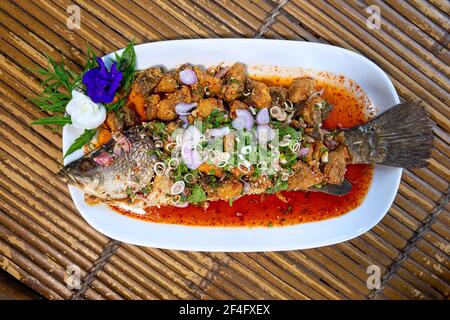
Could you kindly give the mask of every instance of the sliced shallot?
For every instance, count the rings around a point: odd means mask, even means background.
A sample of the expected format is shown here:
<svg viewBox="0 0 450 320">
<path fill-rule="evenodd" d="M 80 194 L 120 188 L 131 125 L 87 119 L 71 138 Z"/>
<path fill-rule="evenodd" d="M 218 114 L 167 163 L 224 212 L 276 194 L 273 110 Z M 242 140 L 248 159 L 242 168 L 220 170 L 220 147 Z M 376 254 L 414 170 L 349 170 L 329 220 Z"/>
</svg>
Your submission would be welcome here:
<svg viewBox="0 0 450 320">
<path fill-rule="evenodd" d="M 191 149 L 193 148 L 200 142 L 201 138 L 201 133 L 198 128 L 192 125 L 188 127 L 187 127 L 183 135 L 183 147 L 186 148 Z"/>
<path fill-rule="evenodd" d="M 194 70 L 190 69 L 186 69 L 179 72 L 179 78 L 182 83 L 188 85 L 192 85 L 196 83 L 197 81 L 197 76 Z"/>
<path fill-rule="evenodd" d="M 244 109 L 237 109 L 236 112 L 237 118 L 232 121 L 232 125 L 235 129 L 240 130 L 246 129 L 249 130 L 253 127 L 254 123 L 254 119 L 251 113 L 248 111 Z"/>
<path fill-rule="evenodd" d="M 199 151 L 190 149 L 185 149 L 182 153 L 183 160 L 186 165 L 189 169 L 195 170 L 196 169 L 201 165 L 203 161 L 202 156 Z"/>
<path fill-rule="evenodd" d="M 112 163 L 114 159 L 112 155 L 104 151 L 97 156 L 93 158 L 94 161 L 101 166 L 106 167 L 110 165 Z"/>
<path fill-rule="evenodd" d="M 262 125 L 269 124 L 269 112 L 267 108 L 262 108 L 264 109 L 259 110 L 256 116 L 256 120 L 257 124 Z"/>
<path fill-rule="evenodd" d="M 177 105 L 176 103 L 175 109 L 176 113 L 180 116 L 186 116 L 190 114 L 190 110 L 197 106 L 197 103 L 178 103 Z"/>
</svg>

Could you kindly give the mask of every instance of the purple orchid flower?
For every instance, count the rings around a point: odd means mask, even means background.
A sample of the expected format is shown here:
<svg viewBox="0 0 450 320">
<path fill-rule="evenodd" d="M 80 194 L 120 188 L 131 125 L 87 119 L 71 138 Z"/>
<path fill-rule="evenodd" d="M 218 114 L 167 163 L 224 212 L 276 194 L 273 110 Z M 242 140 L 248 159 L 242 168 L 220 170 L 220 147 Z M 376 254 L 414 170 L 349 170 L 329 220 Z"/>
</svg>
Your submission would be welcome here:
<svg viewBox="0 0 450 320">
<path fill-rule="evenodd" d="M 97 56 L 96 60 L 99 66 L 99 67 L 91 69 L 83 74 L 82 81 L 86 88 L 87 95 L 91 98 L 93 102 L 98 103 L 109 103 L 113 101 L 116 90 L 120 87 L 120 84 L 123 76 L 121 71 L 117 70 L 116 66 L 116 62 L 113 62 L 110 71 L 107 70 L 102 59 Z"/>
</svg>

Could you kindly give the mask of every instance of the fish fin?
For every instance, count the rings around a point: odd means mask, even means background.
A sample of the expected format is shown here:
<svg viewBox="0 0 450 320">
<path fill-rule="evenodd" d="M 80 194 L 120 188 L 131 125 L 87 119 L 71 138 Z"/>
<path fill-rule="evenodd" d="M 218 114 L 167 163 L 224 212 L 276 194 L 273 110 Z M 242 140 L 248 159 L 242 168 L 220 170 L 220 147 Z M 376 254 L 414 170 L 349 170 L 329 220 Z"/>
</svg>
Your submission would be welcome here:
<svg viewBox="0 0 450 320">
<path fill-rule="evenodd" d="M 400 103 L 376 118 L 363 125 L 354 128 L 350 130 L 345 131 L 345 141 L 352 157 L 352 163 L 376 163 L 390 166 L 408 168 L 417 168 L 427 166 L 427 160 L 430 156 L 434 138 L 432 131 L 433 123 L 429 118 L 426 111 L 420 105 L 420 101 L 410 102 Z"/>
<path fill-rule="evenodd" d="M 343 179 L 345 180 L 339 185 L 333 184 L 327 184 L 321 187 L 322 188 L 313 187 L 309 188 L 308 191 L 315 192 L 320 192 L 332 195 L 336 195 L 340 196 L 348 194 L 352 189 L 352 185 L 347 179 Z"/>
</svg>

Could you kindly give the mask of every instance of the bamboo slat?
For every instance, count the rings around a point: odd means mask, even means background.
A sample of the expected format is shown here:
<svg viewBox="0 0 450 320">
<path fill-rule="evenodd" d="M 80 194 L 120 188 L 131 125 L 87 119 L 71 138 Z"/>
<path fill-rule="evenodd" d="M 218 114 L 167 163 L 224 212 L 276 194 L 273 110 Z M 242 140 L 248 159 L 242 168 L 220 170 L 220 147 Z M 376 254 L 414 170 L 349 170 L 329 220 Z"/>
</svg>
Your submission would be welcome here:
<svg viewBox="0 0 450 320">
<path fill-rule="evenodd" d="M 450 219 L 448 197 L 450 171 L 449 100 L 450 48 L 448 32 L 450 7 L 447 1 L 435 0 L 386 1 L 376 0 L 327 1 L 217 0 L 152 0 L 98 1 L 74 0 L 7 0 L 0 3 L 0 266 L 48 299 L 164 299 L 448 299 L 450 291 Z M 403 100 L 421 99 L 436 124 L 434 147 L 429 167 L 404 171 L 400 188 L 393 205 L 384 219 L 370 231 L 350 241 L 332 246 L 302 251 L 256 253 L 207 253 L 152 249 L 112 241 L 86 224 L 75 209 L 65 184 L 53 177 L 61 164 L 61 134 L 44 127 L 29 127 L 29 123 L 42 115 L 28 99 L 38 93 L 41 77 L 32 73 L 31 69 L 46 66 L 45 53 L 59 61 L 62 53 L 68 66 L 80 72 L 88 45 L 100 55 L 123 47 L 133 38 L 137 43 L 171 39 L 221 37 L 256 37 L 329 43 L 357 51 L 371 59 L 388 73 Z M 78 292 L 66 286 L 66 268 L 70 265 L 79 265 L 84 288 Z M 378 265 L 383 276 L 381 290 L 366 288 L 367 267 Z M 380 30 L 367 30 L 367 5 L 379 5 L 382 17 Z M 70 30 L 66 27 L 67 7 L 74 4 L 81 8 L 81 29 Z"/>
</svg>

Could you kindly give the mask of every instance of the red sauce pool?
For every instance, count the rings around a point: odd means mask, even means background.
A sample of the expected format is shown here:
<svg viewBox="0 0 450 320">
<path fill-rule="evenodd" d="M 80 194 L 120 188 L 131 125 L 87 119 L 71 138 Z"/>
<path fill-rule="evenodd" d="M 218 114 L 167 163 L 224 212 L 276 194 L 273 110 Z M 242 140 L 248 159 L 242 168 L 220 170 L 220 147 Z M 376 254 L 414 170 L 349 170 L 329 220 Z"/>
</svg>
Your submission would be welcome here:
<svg viewBox="0 0 450 320">
<path fill-rule="evenodd" d="M 339 216 L 346 213 L 359 206 L 365 198 L 371 183 L 373 174 L 373 165 L 348 165 L 346 176 L 353 186 L 352 190 L 349 194 L 342 196 L 335 196 L 322 193 L 308 192 L 282 192 L 288 203 L 283 202 L 274 195 L 248 195 L 234 201 L 231 207 L 228 202 L 222 201 L 211 202 L 209 208 L 205 210 L 194 206 L 190 206 L 186 208 L 164 207 L 158 208 L 154 207 L 146 208 L 146 215 L 140 215 L 116 208 L 112 208 L 125 215 L 148 221 L 162 223 L 203 226 L 274 226 L 289 225 L 326 219 Z M 364 110 L 364 106 L 349 92 L 343 87 L 337 87 L 323 82 L 317 84 L 317 90 L 324 89 L 323 95 L 334 107 L 323 124 L 325 128 L 330 129 L 349 128 L 368 121 L 368 117 Z M 256 79 L 271 85 L 280 85 L 287 86 L 293 80 L 288 78 L 273 77 Z"/>
</svg>

